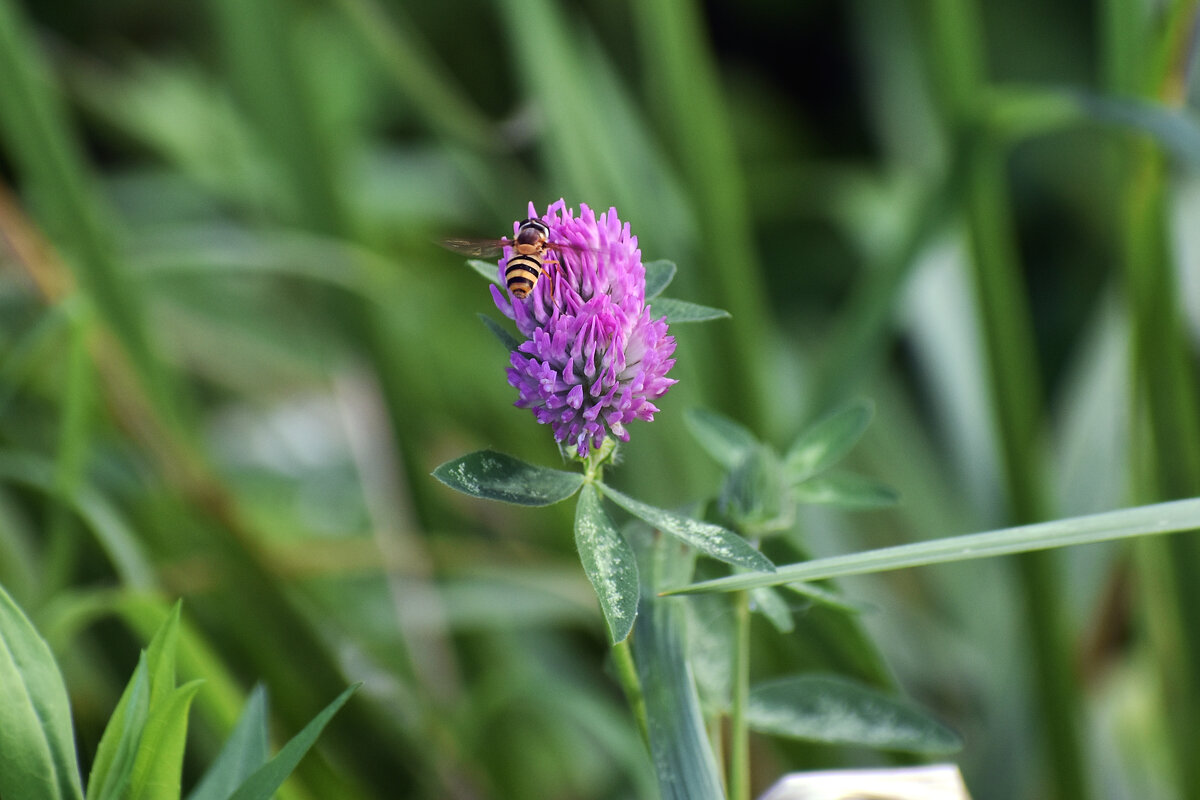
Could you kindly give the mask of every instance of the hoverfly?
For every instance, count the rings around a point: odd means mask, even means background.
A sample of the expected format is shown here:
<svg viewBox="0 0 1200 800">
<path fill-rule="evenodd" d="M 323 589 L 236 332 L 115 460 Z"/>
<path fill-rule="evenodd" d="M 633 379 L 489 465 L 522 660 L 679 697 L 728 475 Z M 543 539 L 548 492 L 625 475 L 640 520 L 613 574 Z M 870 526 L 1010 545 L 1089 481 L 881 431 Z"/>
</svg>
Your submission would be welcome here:
<svg viewBox="0 0 1200 800">
<path fill-rule="evenodd" d="M 485 257 L 499 254 L 505 246 L 513 246 L 514 253 L 507 262 L 505 272 L 506 284 L 510 293 L 517 299 L 523 299 L 531 293 L 543 272 L 545 263 L 558 263 L 546 260 L 547 250 L 560 248 L 567 249 L 571 245 L 549 243 L 550 228 L 539 219 L 529 218 L 521 223 L 515 240 L 455 238 L 441 240 L 444 247 L 466 255 Z"/>
</svg>

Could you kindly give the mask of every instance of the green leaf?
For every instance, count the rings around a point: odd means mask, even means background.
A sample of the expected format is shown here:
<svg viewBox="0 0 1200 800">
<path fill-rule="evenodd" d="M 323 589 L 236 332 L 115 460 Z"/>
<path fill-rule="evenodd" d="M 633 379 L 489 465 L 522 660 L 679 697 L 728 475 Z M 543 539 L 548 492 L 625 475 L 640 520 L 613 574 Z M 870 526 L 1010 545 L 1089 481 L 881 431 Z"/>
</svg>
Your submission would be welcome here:
<svg viewBox="0 0 1200 800">
<path fill-rule="evenodd" d="M 77 763 L 68 697 L 59 669 L 47 644 L 12 598 L 0 586 L 0 796 L 33 800 L 80 800 L 83 795 Z"/>
<path fill-rule="evenodd" d="M 575 518 L 575 540 L 584 569 L 595 590 L 608 626 L 612 643 L 623 641 L 632 629 L 636 617 L 639 598 L 638 568 L 633 550 L 612 524 L 594 487 L 586 484 L 580 493 Z"/>
<path fill-rule="evenodd" d="M 676 265 L 668 260 L 659 260 L 645 263 L 645 296 L 648 301 L 657 297 L 672 282 L 677 270 Z"/>
<path fill-rule="evenodd" d="M 190 794 L 186 800 L 225 800 L 252 774 L 266 762 L 269 754 L 268 745 L 267 708 L 265 689 L 260 685 L 253 690 L 237 723 L 216 759 Z"/>
<path fill-rule="evenodd" d="M 488 315 L 480 313 L 478 316 L 483 323 L 510 352 L 517 350 L 521 342 L 518 340 L 498 322 Z"/>
<path fill-rule="evenodd" d="M 730 313 L 722 309 L 714 308 L 666 297 L 657 297 L 649 304 L 652 318 L 658 318 L 665 315 L 669 324 L 674 324 L 709 321 L 731 317 Z"/>
<path fill-rule="evenodd" d="M 441 465 L 431 474 L 449 487 L 475 497 L 531 506 L 545 506 L 567 499 L 577 491 L 583 482 L 582 474 L 535 466 L 503 453 L 483 449 Z"/>
<path fill-rule="evenodd" d="M 828 472 L 821 475 L 811 478 L 793 488 L 794 498 L 801 503 L 830 505 L 854 509 L 868 509 L 894 506 L 899 500 L 897 493 L 889 487 L 868 477 L 846 472 Z"/>
<path fill-rule="evenodd" d="M 600 490 L 622 508 L 662 531 L 677 538 L 704 553 L 720 561 L 758 571 L 772 571 L 774 567 L 770 560 L 740 536 L 720 526 L 696 520 L 637 501 L 604 484 L 598 483 Z"/>
<path fill-rule="evenodd" d="M 667 590 L 665 594 L 739 590 L 763 586 L 820 580 L 848 575 L 867 574 L 899 569 L 1006 555 L 1141 536 L 1176 532 L 1200 528 L 1200 497 L 1118 510 L 1110 512 L 896 546 L 847 555 L 836 556 L 783 566 L 770 574 L 740 574 Z"/>
<path fill-rule="evenodd" d="M 947 754 L 961 749 L 962 741 L 957 734 L 914 706 L 867 686 L 838 676 L 798 675 L 774 680 L 752 687 L 746 718 L 755 730 L 778 735 L 833 744 L 859 745 L 883 749 L 928 754 Z"/>
<path fill-rule="evenodd" d="M 146 658 L 150 681 L 150 703 L 152 712 L 175 691 L 176 667 L 176 656 L 179 634 L 181 607 L 182 601 L 177 601 L 152 638 L 146 650 Z"/>
<path fill-rule="evenodd" d="M 772 449 L 764 445 L 759 445 L 745 453 L 744 457 L 727 475 L 721 489 L 718 508 L 747 535 L 758 536 L 790 527 L 794 520 L 793 504 L 785 498 L 781 465 L 778 457 Z"/>
<path fill-rule="evenodd" d="M 312 720 L 269 761 L 257 770 L 229 796 L 228 800 L 270 800 L 315 742 L 326 725 L 361 684 L 356 683 L 345 690 Z"/>
<path fill-rule="evenodd" d="M 874 412 L 873 404 L 863 399 L 833 413 L 815 424 L 799 437 L 785 457 L 785 468 L 789 481 L 793 484 L 800 483 L 823 471 L 844 457 L 860 438 L 869 424 Z"/>
<path fill-rule="evenodd" d="M 138 664 L 103 733 L 88 781 L 87 800 L 118 800 L 127 794 L 139 745 L 149 712 L 150 700 L 150 680 L 146 654 L 141 652 Z"/>
<path fill-rule="evenodd" d="M 731 470 L 740 463 L 746 452 L 757 446 L 759 442 L 750 431 L 738 423 L 720 414 L 701 408 L 692 408 L 685 411 L 685 422 L 691 433 L 710 456 L 726 469 Z"/>
<path fill-rule="evenodd" d="M 499 286 L 504 286 L 499 277 L 499 273 L 498 262 L 490 262 L 477 259 L 469 259 L 466 263 L 475 271 L 493 283 Z"/>
<path fill-rule="evenodd" d="M 761 613 L 779 633 L 784 634 L 790 633 L 794 630 L 795 624 L 788 603 L 774 587 L 759 587 L 751 591 L 751 610 Z"/>
<path fill-rule="evenodd" d="M 152 700 L 154 704 L 147 720 L 135 760 L 128 797 L 132 800 L 178 800 L 181 793 L 181 771 L 187 735 L 189 710 L 193 699 L 204 680 L 196 680 L 170 692 L 165 698 Z"/>
<path fill-rule="evenodd" d="M 663 800 L 720 800 L 724 797 L 716 764 L 704 727 L 695 685 L 685 655 L 682 633 L 686 621 L 684 608 L 677 601 L 647 596 L 637 622 L 633 641 L 635 658 L 645 704 L 648 740 Z"/>
<path fill-rule="evenodd" d="M 870 606 L 851 601 L 836 593 L 818 587 L 810 583 L 789 583 L 782 587 L 803 597 L 813 603 L 849 614 L 858 614 Z"/>
</svg>

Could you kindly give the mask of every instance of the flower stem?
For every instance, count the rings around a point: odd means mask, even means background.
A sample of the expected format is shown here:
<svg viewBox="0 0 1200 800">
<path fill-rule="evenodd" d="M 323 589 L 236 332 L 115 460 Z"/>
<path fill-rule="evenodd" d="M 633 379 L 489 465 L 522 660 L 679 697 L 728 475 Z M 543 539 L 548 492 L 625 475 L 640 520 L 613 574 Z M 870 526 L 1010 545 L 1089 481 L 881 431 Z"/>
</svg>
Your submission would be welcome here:
<svg viewBox="0 0 1200 800">
<path fill-rule="evenodd" d="M 645 700 L 639 676 L 635 665 L 630 647 L 630 640 L 627 638 L 614 645 L 612 651 L 618 679 L 621 684 L 645 745 L 649 748 L 649 734 Z"/>
<path fill-rule="evenodd" d="M 749 764 L 749 731 L 746 716 L 749 695 L 750 591 L 739 591 L 734 594 L 734 643 L 730 729 L 728 792 L 730 800 L 749 800 L 751 791 Z"/>
</svg>

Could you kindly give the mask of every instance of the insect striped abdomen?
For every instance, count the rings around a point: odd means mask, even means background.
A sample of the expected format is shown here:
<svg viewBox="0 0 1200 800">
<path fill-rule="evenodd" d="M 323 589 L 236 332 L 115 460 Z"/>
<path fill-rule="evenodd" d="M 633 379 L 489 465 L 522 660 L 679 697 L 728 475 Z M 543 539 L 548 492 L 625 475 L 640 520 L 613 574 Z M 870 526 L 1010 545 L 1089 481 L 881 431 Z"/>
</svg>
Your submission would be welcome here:
<svg viewBox="0 0 1200 800">
<path fill-rule="evenodd" d="M 514 297 L 521 299 L 525 298 L 535 285 L 542 272 L 542 263 L 536 256 L 519 254 L 511 257 L 508 262 L 505 270 L 506 284 L 508 289 Z"/>
</svg>

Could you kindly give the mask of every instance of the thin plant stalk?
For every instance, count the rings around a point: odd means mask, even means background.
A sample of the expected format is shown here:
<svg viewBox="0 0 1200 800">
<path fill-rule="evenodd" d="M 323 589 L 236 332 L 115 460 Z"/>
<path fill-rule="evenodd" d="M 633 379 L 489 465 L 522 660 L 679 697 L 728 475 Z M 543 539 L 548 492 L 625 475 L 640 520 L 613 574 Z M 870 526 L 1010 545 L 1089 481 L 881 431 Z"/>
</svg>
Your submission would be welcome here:
<svg viewBox="0 0 1200 800">
<path fill-rule="evenodd" d="M 932 33 L 932 73 L 939 77 L 942 112 L 953 136 L 966 150 L 966 218 L 977 304 L 979 309 L 1003 473 L 1012 516 L 1020 524 L 1045 518 L 1046 503 L 1042 490 L 1039 428 L 1042 417 L 1036 352 L 1032 338 L 1032 317 L 1024 299 L 1004 179 L 1004 153 L 981 126 L 980 98 L 985 96 L 986 80 L 980 53 L 984 50 L 977 5 L 956 0 L 934 0 L 927 5 L 927 20 Z M 1079 732 L 1082 702 L 1072 671 L 1055 556 L 1046 552 L 1019 557 L 1017 564 L 1025 611 L 1025 623 L 1031 634 L 1036 709 L 1045 735 L 1045 759 L 1051 795 L 1062 800 L 1087 797 L 1082 741 Z"/>
<path fill-rule="evenodd" d="M 645 701 L 640 680 L 630 647 L 629 637 L 613 645 L 612 652 L 618 681 L 622 687 L 644 744 L 649 748 L 649 735 Z"/>
<path fill-rule="evenodd" d="M 1193 495 L 1200 491 L 1200 454 L 1193 445 L 1200 436 L 1200 407 L 1191 352 L 1184 329 L 1169 240 L 1166 159 L 1161 149 L 1145 138 L 1133 141 L 1125 198 L 1121 264 L 1131 326 L 1131 384 L 1134 388 L 1131 459 L 1135 499 L 1146 501 Z M 1200 737 L 1200 693 L 1194 683 L 1195 666 L 1200 663 L 1200 594 L 1192 577 L 1200 564 L 1200 545 L 1191 534 L 1138 543 L 1136 555 L 1146 627 L 1159 664 L 1172 760 L 1179 797 L 1200 798 L 1200 765 L 1187 745 Z M 1110 90 L 1139 96 L 1178 108 L 1185 100 L 1190 55 L 1196 33 L 1198 3 L 1192 0 L 1170 4 L 1159 28 L 1139 3 L 1111 0 L 1103 5 L 1104 76 Z"/>
<path fill-rule="evenodd" d="M 739 591 L 733 595 L 734 611 L 733 660 L 728 779 L 729 800 L 751 800 L 749 732 L 747 710 L 749 696 L 750 652 L 750 591 Z"/>
</svg>

